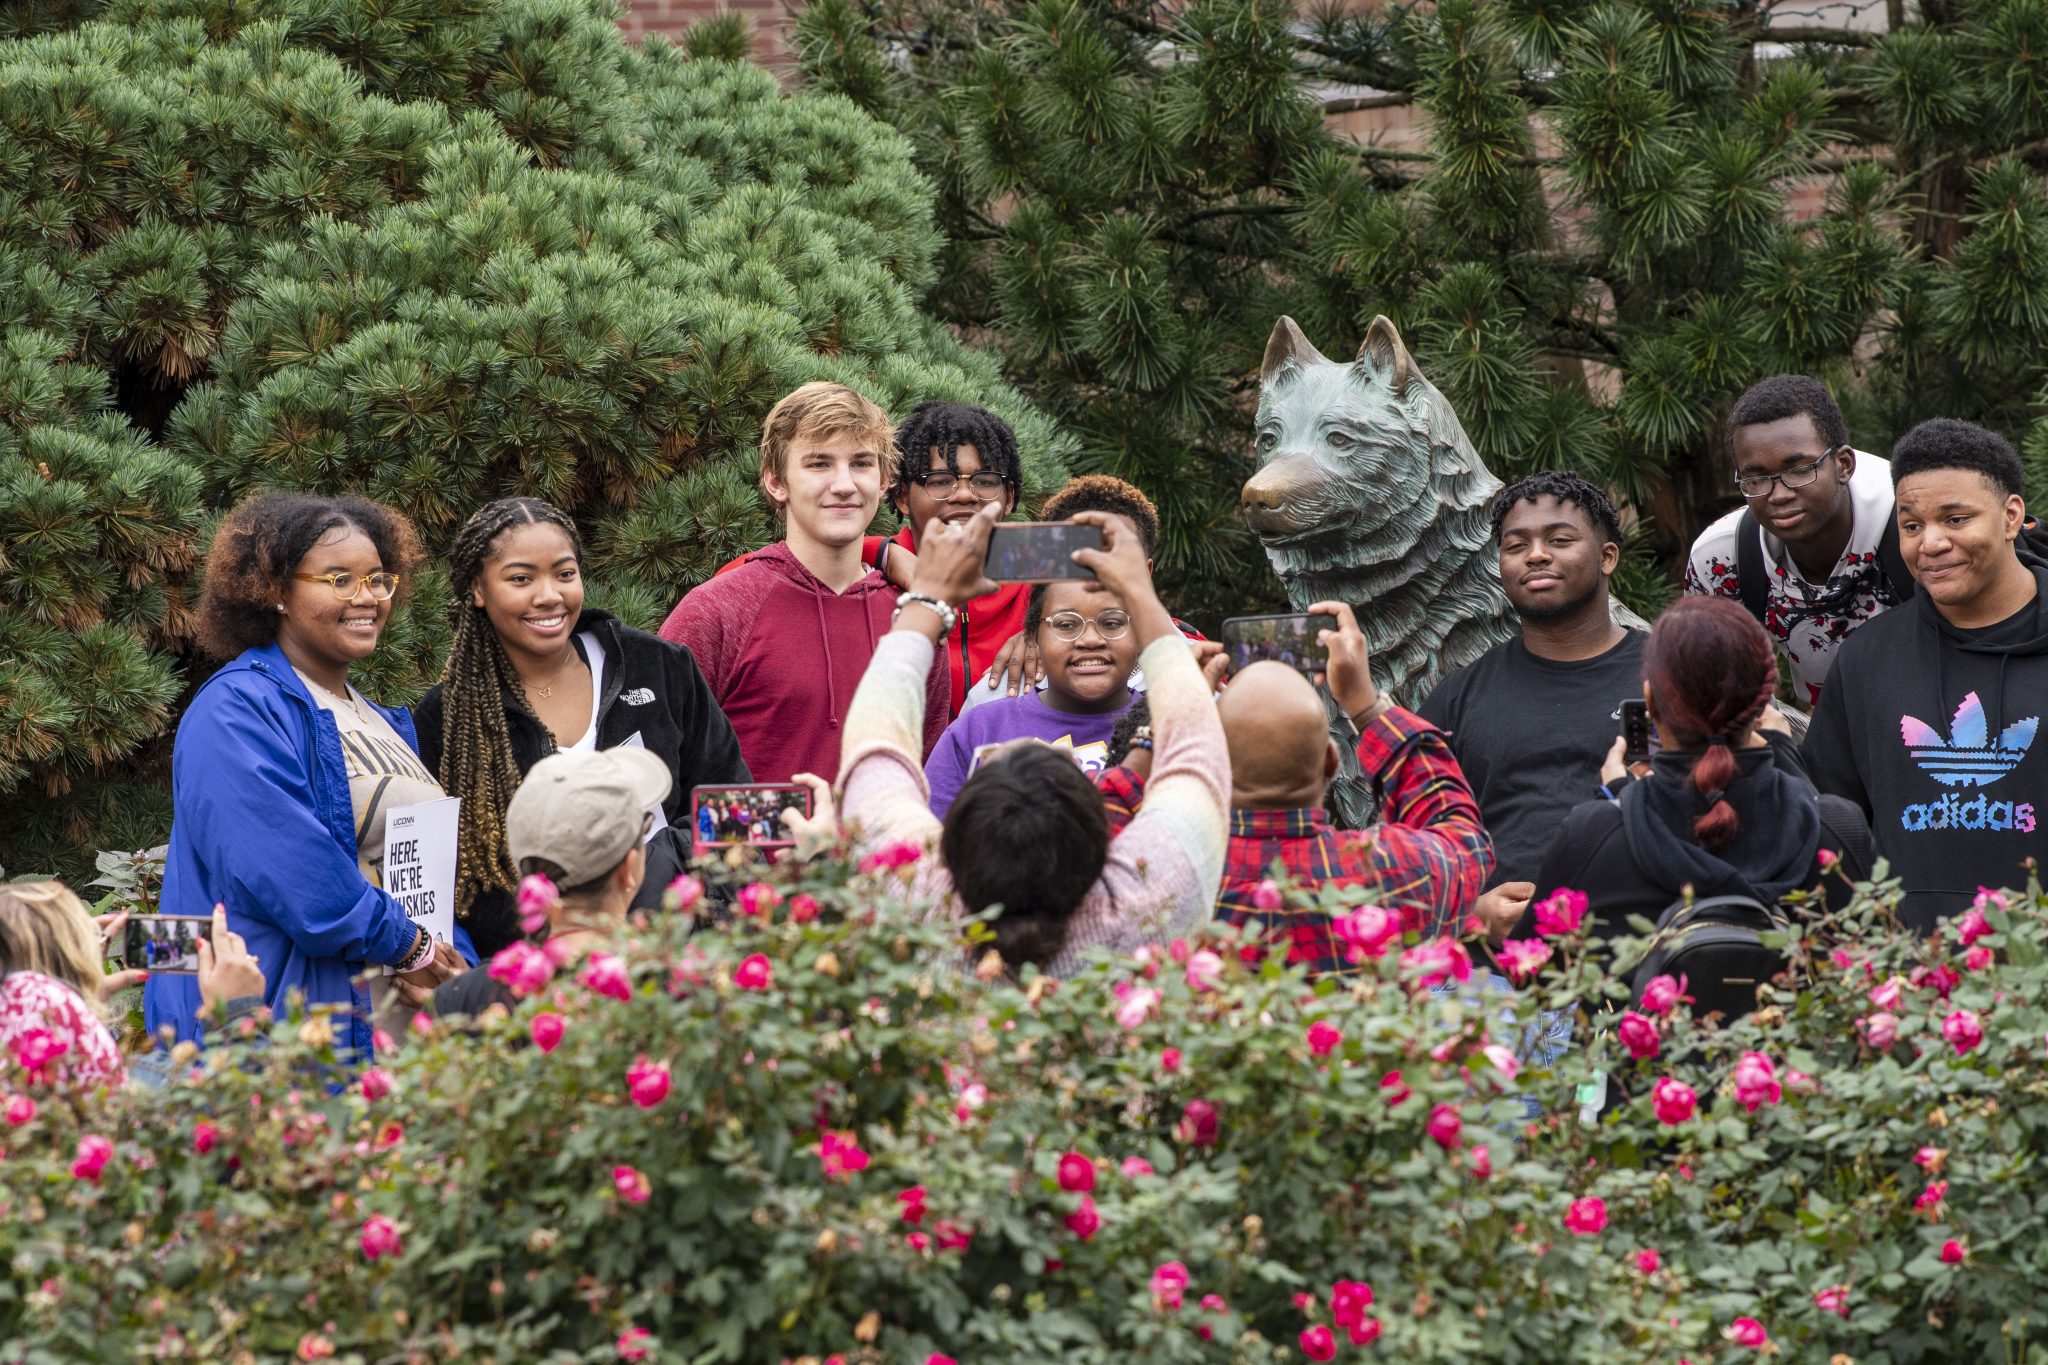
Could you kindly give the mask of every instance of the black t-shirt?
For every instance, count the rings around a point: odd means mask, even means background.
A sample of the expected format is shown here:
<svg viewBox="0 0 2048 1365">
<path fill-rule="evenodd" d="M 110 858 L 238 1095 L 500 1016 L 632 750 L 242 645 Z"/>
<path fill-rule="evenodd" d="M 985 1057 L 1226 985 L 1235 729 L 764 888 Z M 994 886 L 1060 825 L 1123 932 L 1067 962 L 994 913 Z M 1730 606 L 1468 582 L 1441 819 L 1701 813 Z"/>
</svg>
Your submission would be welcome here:
<svg viewBox="0 0 2048 1365">
<path fill-rule="evenodd" d="M 1628 631 L 1621 642 L 1595 658 L 1564 663 L 1533 656 L 1519 636 L 1492 648 L 1473 663 L 1444 679 L 1418 709 L 1420 715 L 1448 733 L 1450 746 L 1470 782 L 1495 846 L 1496 866 L 1487 886 L 1509 881 L 1533 881 L 1561 824 L 1574 806 L 1599 795 L 1601 766 L 1620 730 L 1620 702 L 1642 696 L 1644 632 Z"/>
</svg>

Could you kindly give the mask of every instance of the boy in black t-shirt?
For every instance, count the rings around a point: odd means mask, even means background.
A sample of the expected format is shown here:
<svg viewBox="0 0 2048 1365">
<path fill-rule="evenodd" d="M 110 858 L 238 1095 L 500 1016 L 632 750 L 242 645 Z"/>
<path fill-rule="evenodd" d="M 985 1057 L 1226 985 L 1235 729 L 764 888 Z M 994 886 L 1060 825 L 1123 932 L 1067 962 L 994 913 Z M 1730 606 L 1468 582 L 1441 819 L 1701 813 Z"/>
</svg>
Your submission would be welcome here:
<svg viewBox="0 0 2048 1365">
<path fill-rule="evenodd" d="M 1619 516 L 1603 490 L 1570 472 L 1546 472 L 1523 479 L 1503 491 L 1492 507 L 1503 589 L 1520 616 L 1521 633 L 1444 679 L 1419 708 L 1419 714 L 1449 734 L 1451 747 L 1473 788 L 1496 850 L 1496 868 L 1477 912 L 1496 935 L 1517 920 L 1534 892 L 1533 878 L 1561 820 L 1574 805 L 1600 793 L 1600 765 L 1619 735 L 1620 703 L 1641 695 L 1643 633 L 1616 625 L 1609 610 L 1609 582 L 1621 556 Z"/>
</svg>

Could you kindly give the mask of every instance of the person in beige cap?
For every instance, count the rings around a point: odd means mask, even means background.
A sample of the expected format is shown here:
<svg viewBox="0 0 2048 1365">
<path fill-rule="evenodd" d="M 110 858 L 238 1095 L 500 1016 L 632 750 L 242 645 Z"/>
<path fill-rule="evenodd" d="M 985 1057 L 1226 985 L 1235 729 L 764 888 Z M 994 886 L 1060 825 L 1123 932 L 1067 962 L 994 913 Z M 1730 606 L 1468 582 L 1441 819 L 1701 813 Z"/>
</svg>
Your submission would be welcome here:
<svg viewBox="0 0 2048 1365">
<path fill-rule="evenodd" d="M 653 824 L 652 811 L 668 797 L 672 780 L 666 764 L 643 747 L 619 747 L 596 752 L 563 750 L 543 758 L 528 771 L 508 805 L 505 822 L 508 851 L 521 876 L 545 875 L 561 894 L 549 915 L 548 938 L 575 957 L 597 946 L 623 922 L 646 872 L 644 841 Z M 433 996 L 437 1015 L 478 1015 L 496 1004 L 510 1009 L 517 997 L 491 975 L 485 962 L 441 986 Z"/>
</svg>

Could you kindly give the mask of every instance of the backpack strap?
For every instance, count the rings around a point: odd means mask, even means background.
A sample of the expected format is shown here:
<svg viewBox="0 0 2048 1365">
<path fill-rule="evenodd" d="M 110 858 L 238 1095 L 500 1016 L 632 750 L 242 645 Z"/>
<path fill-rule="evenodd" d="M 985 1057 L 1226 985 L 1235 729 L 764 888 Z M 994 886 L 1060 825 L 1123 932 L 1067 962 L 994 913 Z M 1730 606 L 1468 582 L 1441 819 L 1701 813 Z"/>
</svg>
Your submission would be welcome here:
<svg viewBox="0 0 2048 1365">
<path fill-rule="evenodd" d="M 1900 537 L 1895 512 L 1888 516 L 1876 550 L 1877 561 L 1894 594 L 1901 603 L 1911 599 L 1915 591 L 1915 583 L 1903 560 L 1899 544 Z"/>
<path fill-rule="evenodd" d="M 1736 532 L 1736 573 L 1738 590 L 1743 608 L 1761 624 L 1765 621 L 1770 582 L 1763 552 L 1760 525 L 1752 510 L 1745 507 L 1738 521 Z M 1896 538 L 1894 534 L 1894 548 L 1896 552 Z"/>
</svg>

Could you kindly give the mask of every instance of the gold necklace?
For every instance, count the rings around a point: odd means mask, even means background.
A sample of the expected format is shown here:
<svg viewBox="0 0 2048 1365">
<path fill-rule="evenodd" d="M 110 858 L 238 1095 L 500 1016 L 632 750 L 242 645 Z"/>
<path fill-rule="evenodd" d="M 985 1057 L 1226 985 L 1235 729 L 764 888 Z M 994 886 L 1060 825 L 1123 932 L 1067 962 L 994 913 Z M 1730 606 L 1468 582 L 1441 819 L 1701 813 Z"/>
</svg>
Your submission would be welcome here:
<svg viewBox="0 0 2048 1365">
<path fill-rule="evenodd" d="M 557 684 L 553 683 L 546 687 L 538 687 L 522 684 L 530 696 L 538 697 L 543 700 L 550 699 Z M 570 663 L 581 663 L 573 647 L 570 652 Z M 567 663 L 562 670 L 566 671 Z"/>
<path fill-rule="evenodd" d="M 353 689 L 345 685 L 346 693 L 339 694 L 308 678 L 314 687 L 332 700 L 345 704 L 358 721 L 365 724 L 369 724 L 369 717 L 364 713 Z"/>
</svg>

